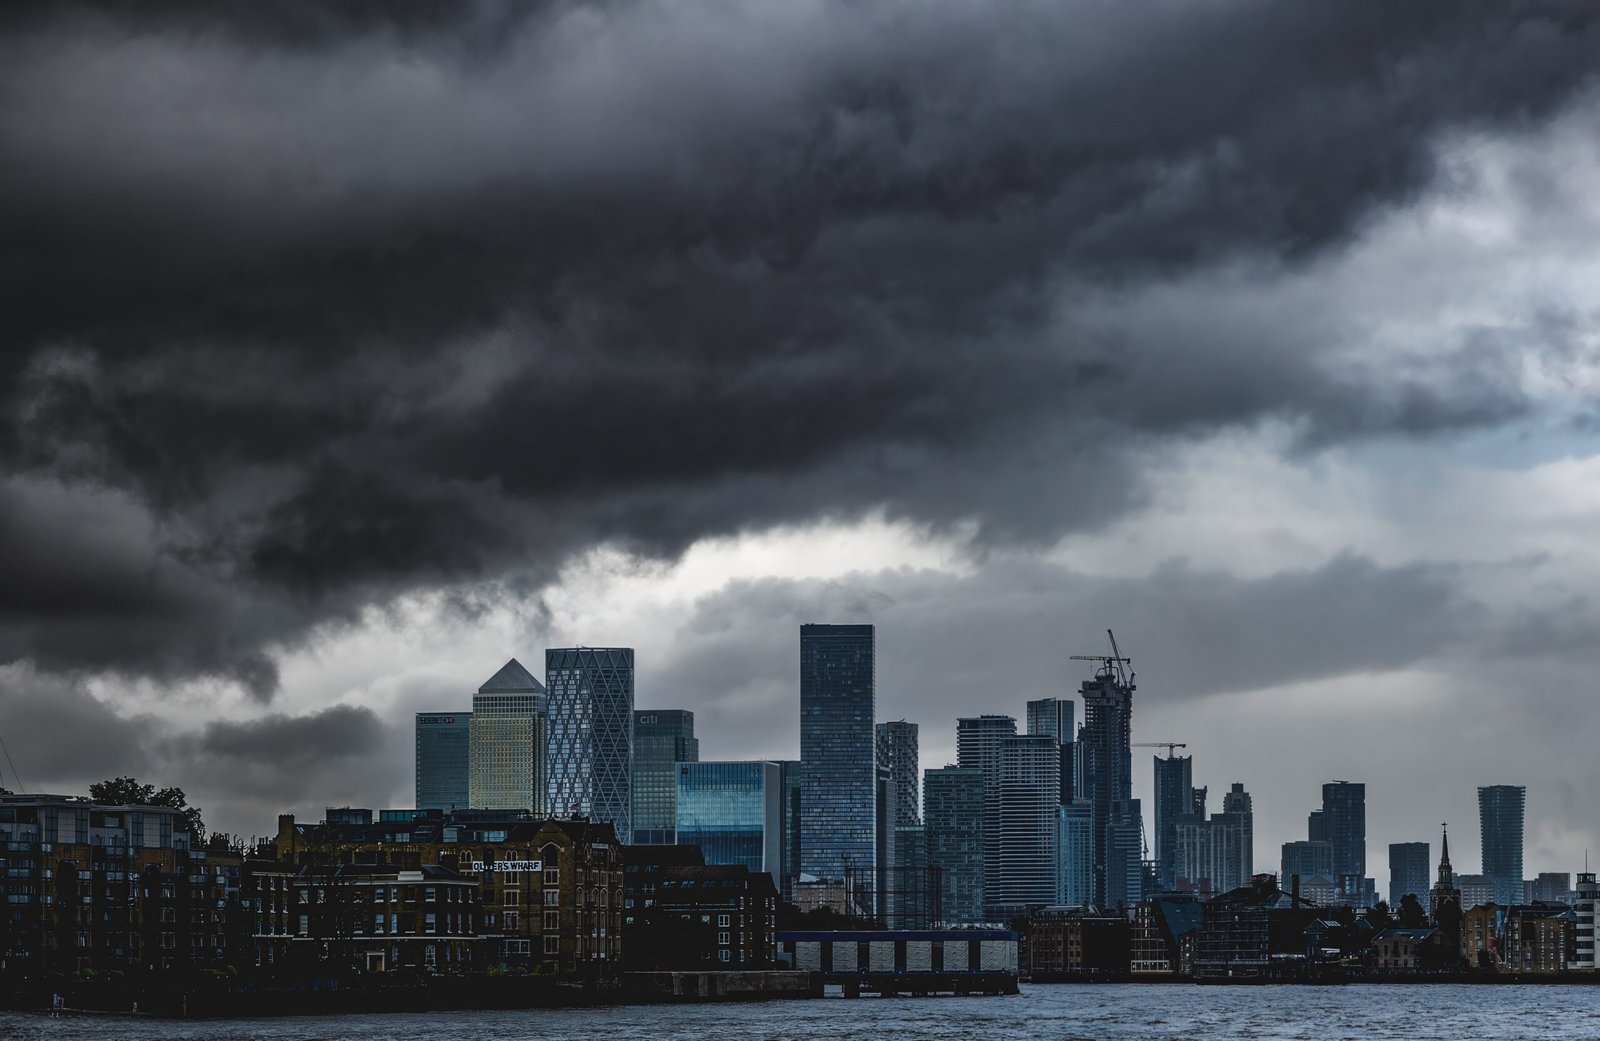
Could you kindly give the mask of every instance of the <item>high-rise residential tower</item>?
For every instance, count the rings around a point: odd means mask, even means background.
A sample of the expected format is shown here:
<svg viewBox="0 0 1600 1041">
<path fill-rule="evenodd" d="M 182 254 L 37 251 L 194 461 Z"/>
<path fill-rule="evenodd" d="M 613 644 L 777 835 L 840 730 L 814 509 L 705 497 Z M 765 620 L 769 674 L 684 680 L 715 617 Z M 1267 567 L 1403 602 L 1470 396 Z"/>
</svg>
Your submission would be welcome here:
<svg viewBox="0 0 1600 1041">
<path fill-rule="evenodd" d="M 470 804 L 470 730 L 471 712 L 419 712 L 415 716 L 415 777 L 414 806 L 419 809 L 451 810 L 468 808 Z"/>
<path fill-rule="evenodd" d="M 1178 818 L 1192 815 L 1194 807 L 1194 790 L 1192 782 L 1192 757 L 1171 755 L 1165 758 L 1154 756 L 1154 850 L 1161 887 L 1169 891 L 1175 888 L 1177 875 L 1176 868 L 1177 857 L 1176 840 Z"/>
<path fill-rule="evenodd" d="M 1413 895 L 1426 907 L 1429 894 L 1430 844 L 1426 842 L 1404 842 L 1389 844 L 1389 859 L 1390 879 L 1388 902 L 1391 911 L 1397 911 L 1404 896 L 1408 894 Z"/>
<path fill-rule="evenodd" d="M 911 826 L 920 822 L 919 778 L 920 774 L 918 724 L 901 720 L 876 724 L 875 735 L 877 766 L 889 770 L 894 793 L 895 814 L 892 827 Z"/>
<path fill-rule="evenodd" d="M 634 844 L 671 844 L 674 840 L 677 791 L 677 764 L 698 762 L 698 741 L 695 736 L 693 711 L 677 709 L 652 709 L 634 711 L 632 783 L 633 839 Z"/>
<path fill-rule="evenodd" d="M 977 769 L 983 778 L 983 812 L 980 839 L 983 851 L 984 883 L 986 894 L 994 892 L 998 884 L 1000 827 L 1000 751 L 1003 740 L 1016 735 L 1016 719 L 1010 716 L 989 714 L 976 717 L 965 717 L 957 719 L 957 762 L 959 766 Z"/>
<path fill-rule="evenodd" d="M 969 924 L 984 922 L 985 889 L 983 840 L 984 780 L 981 769 L 971 766 L 947 766 L 928 770 L 924 774 L 924 825 L 928 865 L 939 873 L 941 917 L 946 923 Z"/>
<path fill-rule="evenodd" d="M 875 745 L 875 628 L 869 624 L 809 624 L 801 626 L 800 683 L 802 786 L 801 790 L 800 871 L 822 881 L 842 881 L 848 867 L 855 878 L 870 882 L 876 871 L 878 793 Z M 871 894 L 851 893 L 852 911 L 871 913 Z"/>
<path fill-rule="evenodd" d="M 1365 783 L 1335 781 L 1322 785 L 1323 801 L 1322 818 L 1327 840 L 1332 845 L 1335 876 L 1364 876 L 1366 872 L 1365 845 L 1366 836 L 1365 817 Z"/>
<path fill-rule="evenodd" d="M 1506 906 L 1522 902 L 1525 786 L 1496 785 L 1478 788 L 1482 850 L 1482 871 L 1494 889 L 1494 902 Z"/>
<path fill-rule="evenodd" d="M 1134 685 L 1117 663 L 1108 661 L 1091 680 L 1082 681 L 1080 693 L 1086 719 L 1079 732 L 1078 753 L 1083 759 L 1081 774 L 1085 788 L 1080 794 L 1092 804 L 1094 815 L 1095 866 L 1095 902 L 1103 907 L 1134 906 L 1142 896 L 1140 881 L 1142 877 L 1141 852 L 1143 828 L 1139 801 L 1132 798 L 1131 711 Z"/>
<path fill-rule="evenodd" d="M 1000 921 L 1055 902 L 1059 792 L 1059 740 L 1049 735 L 1018 735 L 1002 739 L 999 754 L 999 857 L 994 887 L 985 892 L 991 918 Z"/>
<path fill-rule="evenodd" d="M 473 809 L 529 810 L 535 813 L 545 813 L 546 737 L 547 710 L 544 686 L 513 658 L 480 687 L 474 698 L 469 728 L 469 801 Z"/>
<path fill-rule="evenodd" d="M 634 651 L 630 648 L 576 648 L 547 649 L 545 662 L 549 723 L 547 741 L 548 755 L 547 808 L 552 817 L 582 816 L 594 821 L 611 823 L 620 842 L 631 843 L 632 811 L 632 745 L 634 710 Z"/>
<path fill-rule="evenodd" d="M 1027 734 L 1032 735 L 1045 735 L 1058 741 L 1060 761 L 1060 803 L 1069 803 L 1076 797 L 1075 784 L 1075 705 L 1071 700 L 1051 697 L 1029 701 L 1026 707 Z"/>
</svg>

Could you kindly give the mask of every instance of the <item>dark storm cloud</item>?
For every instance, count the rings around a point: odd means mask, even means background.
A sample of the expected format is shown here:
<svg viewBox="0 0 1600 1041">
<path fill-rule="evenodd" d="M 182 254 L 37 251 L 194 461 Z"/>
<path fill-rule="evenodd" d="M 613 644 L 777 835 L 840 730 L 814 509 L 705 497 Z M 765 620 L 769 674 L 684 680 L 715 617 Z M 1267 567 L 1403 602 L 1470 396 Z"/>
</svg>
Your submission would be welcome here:
<svg viewBox="0 0 1600 1041">
<path fill-rule="evenodd" d="M 445 5 L 74 6 L 7 14 L 0 47 L 0 282 L 7 286 L 0 453 L 9 476 L 5 562 L 26 578 L 0 605 L 0 651 L 54 668 L 234 676 L 261 697 L 276 684 L 270 655 L 314 627 L 410 589 L 492 577 L 534 590 L 566 556 L 603 540 L 666 555 L 707 534 L 877 509 L 939 526 L 974 519 L 989 542 L 1035 541 L 1102 522 L 1140 499 L 1140 477 L 1124 450 L 1274 416 L 1304 423 L 1309 441 L 1498 423 L 1526 408 L 1505 362 L 1523 344 L 1462 345 L 1471 363 L 1331 376 L 1316 337 L 1258 328 L 1240 342 L 1195 325 L 1162 336 L 1123 327 L 1143 288 L 1245 258 L 1264 280 L 1338 251 L 1371 219 L 1430 190 L 1441 133 L 1535 127 L 1587 87 L 1600 56 L 1600 16 L 1584 5 L 948 4 L 756 4 L 710 12 L 668 6 L 556 4 L 514 9 Z M 1072 304 L 1087 297 L 1111 302 L 1086 322 Z"/>
</svg>

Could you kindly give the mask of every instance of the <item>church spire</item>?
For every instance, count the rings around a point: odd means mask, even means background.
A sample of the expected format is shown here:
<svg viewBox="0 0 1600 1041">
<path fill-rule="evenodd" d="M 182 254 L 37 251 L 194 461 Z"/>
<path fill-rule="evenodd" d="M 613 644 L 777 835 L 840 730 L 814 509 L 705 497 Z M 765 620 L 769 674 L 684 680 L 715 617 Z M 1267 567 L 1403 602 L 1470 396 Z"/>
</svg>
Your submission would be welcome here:
<svg viewBox="0 0 1600 1041">
<path fill-rule="evenodd" d="M 1453 871 L 1449 860 L 1447 824 L 1442 824 L 1443 833 L 1441 858 L 1438 869 L 1438 886 L 1442 888 L 1453 888 Z"/>
</svg>

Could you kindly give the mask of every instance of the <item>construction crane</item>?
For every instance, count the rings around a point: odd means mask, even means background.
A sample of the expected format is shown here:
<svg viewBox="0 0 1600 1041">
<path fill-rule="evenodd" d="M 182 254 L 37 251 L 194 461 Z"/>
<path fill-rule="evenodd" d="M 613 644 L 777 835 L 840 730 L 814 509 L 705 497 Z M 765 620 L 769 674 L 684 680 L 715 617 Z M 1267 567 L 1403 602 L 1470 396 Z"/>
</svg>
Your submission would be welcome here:
<svg viewBox="0 0 1600 1041">
<path fill-rule="evenodd" d="M 1112 630 L 1108 628 L 1107 632 L 1110 640 L 1112 651 L 1112 655 L 1070 655 L 1068 660 L 1100 661 L 1103 670 L 1113 676 L 1119 685 L 1130 691 L 1136 689 L 1133 683 L 1134 673 L 1130 670 L 1125 671 L 1122 666 L 1131 664 L 1131 659 L 1121 655 Z"/>
<path fill-rule="evenodd" d="M 1183 742 L 1168 742 L 1158 741 L 1156 742 L 1149 742 L 1133 743 L 1130 747 L 1165 747 L 1169 749 L 1168 756 L 1171 759 L 1174 755 L 1174 749 L 1181 747 L 1185 748 L 1188 746 Z"/>
</svg>

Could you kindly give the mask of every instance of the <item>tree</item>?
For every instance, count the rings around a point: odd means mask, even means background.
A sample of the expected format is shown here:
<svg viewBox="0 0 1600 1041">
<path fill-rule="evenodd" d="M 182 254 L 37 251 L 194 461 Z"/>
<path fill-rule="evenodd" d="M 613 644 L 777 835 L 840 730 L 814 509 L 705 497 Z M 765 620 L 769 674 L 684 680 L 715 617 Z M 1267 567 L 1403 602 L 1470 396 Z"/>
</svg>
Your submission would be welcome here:
<svg viewBox="0 0 1600 1041">
<path fill-rule="evenodd" d="M 197 847 L 204 842 L 206 834 L 201 808 L 189 806 L 182 788 L 172 787 L 157 789 L 154 785 L 142 784 L 132 777 L 119 777 L 89 785 L 89 796 L 96 801 L 116 805 L 145 805 L 166 807 L 181 810 L 181 815 L 191 836 L 191 842 Z"/>
<path fill-rule="evenodd" d="M 1398 910 L 1398 919 L 1402 928 L 1424 928 L 1427 924 L 1427 913 L 1416 894 L 1408 893 L 1402 897 Z"/>
<path fill-rule="evenodd" d="M 1383 901 L 1379 901 L 1367 911 L 1366 918 L 1368 922 L 1377 933 L 1394 926 L 1394 922 L 1387 903 Z"/>
</svg>

